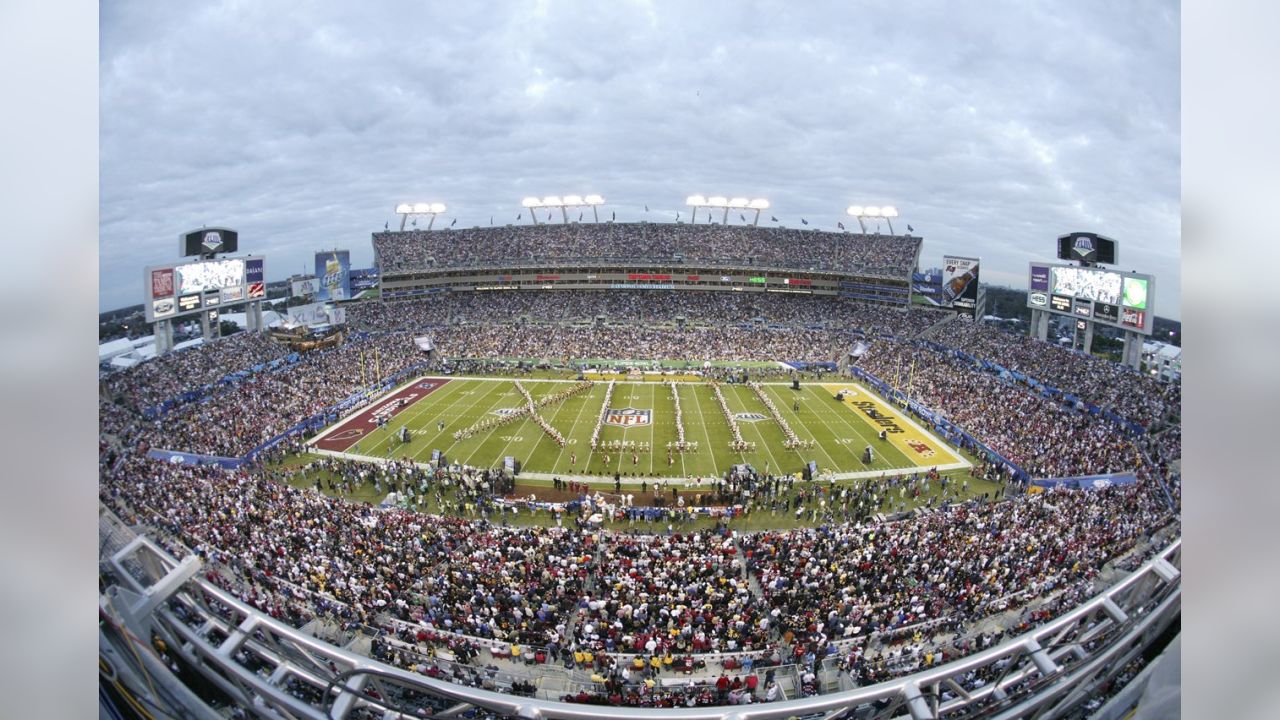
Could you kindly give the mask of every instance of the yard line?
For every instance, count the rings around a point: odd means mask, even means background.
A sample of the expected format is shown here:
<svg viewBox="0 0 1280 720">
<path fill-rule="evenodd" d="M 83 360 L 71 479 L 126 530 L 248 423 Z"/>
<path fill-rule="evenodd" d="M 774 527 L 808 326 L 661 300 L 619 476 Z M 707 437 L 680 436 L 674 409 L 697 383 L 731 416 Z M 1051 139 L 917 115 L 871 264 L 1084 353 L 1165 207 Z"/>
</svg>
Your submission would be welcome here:
<svg viewBox="0 0 1280 720">
<path fill-rule="evenodd" d="M 487 431 L 480 441 L 467 457 L 463 464 L 470 465 L 473 457 L 478 452 L 495 436 L 495 432 L 502 428 L 496 427 Z M 509 437 L 513 438 L 522 434 L 524 428 L 533 421 L 526 415 L 519 424 L 511 428 Z M 506 451 L 514 440 L 507 440 L 502 451 L 494 456 L 491 464 L 484 467 L 495 467 L 499 460 L 506 455 Z M 523 398 L 514 387 L 514 381 L 511 381 L 511 388 L 523 402 Z M 543 431 L 535 425 L 538 433 Z M 502 436 L 497 436 L 500 443 Z"/>
<path fill-rule="evenodd" d="M 892 455 L 881 450 L 882 446 L 878 444 L 874 429 L 858 417 L 858 423 L 854 423 L 849 416 L 857 417 L 847 405 L 842 402 L 836 408 L 832 408 L 827 412 L 837 418 L 854 432 L 857 437 L 864 440 L 875 449 L 876 458 L 870 465 L 870 469 L 883 469 L 888 471 L 911 470 L 920 467 L 897 448 L 890 444 L 889 448 L 893 450 Z M 901 461 L 896 467 L 889 462 L 889 458 L 895 456 Z M 811 387 L 807 387 L 808 392 L 818 393 Z M 860 392 L 867 393 L 866 389 L 859 385 Z M 856 455 L 858 462 L 861 462 L 860 455 Z"/>
<path fill-rule="evenodd" d="M 576 446 L 576 438 L 571 437 L 573 429 L 576 429 L 581 418 L 581 414 L 587 405 L 587 399 L 597 391 L 598 384 L 577 398 L 581 400 L 579 409 L 572 424 L 569 429 L 569 431 L 564 433 L 566 441 L 565 447 L 560 449 L 548 472 L 555 474 L 559 474 L 558 467 L 565 452 L 575 452 L 569 448 L 571 444 Z M 568 403 L 562 403 L 554 415 L 557 419 Z M 551 422 L 550 418 L 547 422 Z"/>
<path fill-rule="evenodd" d="M 747 423 L 759 438 L 760 442 L 771 461 L 771 467 L 766 471 L 771 474 L 780 475 L 786 472 L 770 449 L 772 444 L 765 436 L 763 429 L 758 426 L 758 422 Z M 743 399 L 740 391 L 744 389 L 754 402 L 760 402 L 749 389 L 744 386 L 733 386 L 730 393 L 736 401 L 740 409 L 730 408 L 731 412 L 750 412 Z M 768 410 L 761 404 L 761 409 L 766 417 L 766 422 L 774 422 L 769 417 Z M 773 423 L 778 433 L 785 441 L 785 436 L 780 427 Z M 759 451 L 752 454 L 760 455 Z"/>
<path fill-rule="evenodd" d="M 455 421 L 469 419 L 471 410 L 482 400 L 489 399 L 497 390 L 499 402 L 503 395 L 503 386 L 499 383 L 495 383 L 484 393 L 466 405 L 466 409 L 461 412 L 451 416 Z M 423 448 L 413 453 L 410 459 L 417 461 L 418 457 L 429 450 L 434 443 L 442 436 L 452 437 L 450 430 L 447 425 L 445 431 L 439 431 L 428 439 Z M 487 415 L 492 409 L 495 403 L 490 405 L 476 417 L 476 420 Z M 452 441 L 441 451 L 447 456 L 457 441 Z M 452 411 L 456 404 L 456 401 L 445 408 L 440 409 L 442 417 L 445 412 Z M 469 427 L 471 423 L 468 423 L 461 428 Z"/>
<path fill-rule="evenodd" d="M 656 395 L 653 391 L 653 383 L 645 383 L 650 392 L 649 406 L 650 410 L 649 439 L 650 451 L 648 454 L 648 462 L 649 474 L 653 474 L 654 470 L 653 459 L 653 453 L 656 436 L 656 430 L 658 418 Z"/>
<path fill-rule="evenodd" d="M 817 448 L 830 462 L 829 468 L 834 472 L 840 471 L 833 457 L 829 454 L 809 427 L 807 422 L 802 419 L 799 414 L 789 409 L 784 399 L 781 395 L 782 391 L 774 387 L 764 387 L 763 392 L 772 397 L 775 405 L 781 414 L 789 414 L 790 418 L 786 418 L 793 428 L 797 425 L 815 442 Z"/>
<path fill-rule="evenodd" d="M 427 380 L 445 380 L 443 387 L 415 401 L 408 409 L 414 412 L 401 412 L 393 416 L 386 428 L 377 428 L 370 434 L 353 445 L 373 437 L 382 437 L 374 443 L 373 447 L 367 450 L 361 450 L 359 454 L 367 454 L 378 457 L 379 448 L 385 443 L 389 443 L 394 437 L 395 430 L 403 426 L 407 426 L 420 415 L 431 410 L 437 398 L 442 401 L 449 396 L 456 394 L 462 390 L 466 383 L 462 383 L 450 391 L 449 386 L 454 384 L 451 380 L 427 376 L 423 376 L 411 382 L 415 383 Z M 391 395 L 383 395 L 380 400 Z M 350 451 L 351 447 L 346 448 Z"/>
<path fill-rule="evenodd" d="M 690 385 L 691 394 L 695 397 L 692 405 L 698 413 L 699 417 L 699 425 L 703 430 L 706 441 L 706 449 L 711 454 L 711 458 L 713 469 L 713 475 L 720 475 L 727 467 L 722 469 L 717 461 L 712 439 L 708 430 L 705 415 L 702 411 L 702 403 L 698 400 L 696 391 L 698 387 L 705 387 L 710 396 L 709 401 L 712 405 L 716 407 L 718 413 L 719 409 L 713 393 L 708 385 Z M 725 420 L 721 418 L 722 423 Z"/>
</svg>

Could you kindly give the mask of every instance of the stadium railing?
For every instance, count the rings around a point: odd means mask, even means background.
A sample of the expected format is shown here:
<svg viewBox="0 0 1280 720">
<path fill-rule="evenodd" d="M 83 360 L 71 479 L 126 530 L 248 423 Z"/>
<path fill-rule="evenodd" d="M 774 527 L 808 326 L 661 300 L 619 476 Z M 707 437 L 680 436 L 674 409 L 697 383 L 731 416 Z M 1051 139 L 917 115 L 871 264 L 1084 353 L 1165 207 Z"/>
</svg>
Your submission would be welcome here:
<svg viewBox="0 0 1280 720">
<path fill-rule="evenodd" d="M 157 637 L 187 666 L 230 697 L 251 705 L 267 717 L 342 718 L 400 712 L 416 716 L 419 711 L 452 717 L 475 707 L 499 716 L 530 718 L 677 718 L 687 720 L 822 717 L 839 711 L 877 718 L 907 715 L 918 720 L 960 712 L 982 712 L 985 717 L 1017 717 L 1046 712 L 1059 715 L 1086 701 L 1092 689 L 1112 679 L 1180 615 L 1180 537 L 1111 587 L 1055 619 L 976 654 L 898 679 L 832 693 L 771 703 L 736 706 L 651 709 L 575 704 L 517 696 L 438 680 L 391 666 L 325 642 L 263 614 L 203 576 L 199 560 L 193 556 L 178 561 L 145 535 L 128 540 L 112 535 L 102 563 L 114 579 L 99 600 L 103 618 L 128 629 L 130 638 Z"/>
</svg>

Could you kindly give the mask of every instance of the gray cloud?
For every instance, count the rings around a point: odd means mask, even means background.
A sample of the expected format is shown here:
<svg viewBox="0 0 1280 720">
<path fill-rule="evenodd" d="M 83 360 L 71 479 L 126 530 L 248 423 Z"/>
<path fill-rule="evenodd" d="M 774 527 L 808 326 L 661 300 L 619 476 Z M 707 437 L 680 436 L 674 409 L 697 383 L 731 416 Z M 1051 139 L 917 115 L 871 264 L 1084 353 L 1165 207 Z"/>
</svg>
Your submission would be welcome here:
<svg viewBox="0 0 1280 720">
<path fill-rule="evenodd" d="M 922 265 L 936 264 L 946 252 L 982 256 L 987 281 L 1024 286 L 1027 260 L 1050 258 L 1055 235 L 1083 228 L 1118 238 L 1123 267 L 1157 274 L 1160 315 L 1180 316 L 1180 224 L 1179 7 L 1166 2 L 990 3 L 972 7 L 930 3 L 758 3 L 542 2 L 507 3 L 311 3 L 302 7 L 229 1 L 197 8 L 184 3 L 114 2 L 101 7 L 101 307 L 108 308 L 141 301 L 141 265 L 171 260 L 177 233 L 205 223 L 238 227 L 245 249 L 266 254 L 269 280 L 301 271 L 316 248 L 348 247 L 357 266 L 372 262 L 369 234 L 393 218 L 398 201 L 444 200 L 461 227 L 514 221 L 525 194 L 602 192 L 620 220 L 672 218 L 689 192 L 764 195 L 785 224 L 834 228 L 849 203 L 894 203 L 925 240 Z"/>
</svg>

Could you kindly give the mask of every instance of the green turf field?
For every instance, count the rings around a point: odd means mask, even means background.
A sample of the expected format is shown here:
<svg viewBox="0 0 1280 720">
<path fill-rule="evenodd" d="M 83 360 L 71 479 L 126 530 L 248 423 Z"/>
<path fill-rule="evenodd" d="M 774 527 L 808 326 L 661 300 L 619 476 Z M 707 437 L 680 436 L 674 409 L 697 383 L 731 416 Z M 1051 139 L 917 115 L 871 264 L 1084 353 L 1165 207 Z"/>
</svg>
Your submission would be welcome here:
<svg viewBox="0 0 1280 720">
<path fill-rule="evenodd" d="M 350 456 L 405 458 L 428 463 L 434 450 L 441 450 L 450 462 L 485 467 L 500 465 L 507 455 L 522 462 L 522 477 L 579 476 L 665 477 L 720 476 L 734 464 L 747 463 L 764 472 L 797 473 L 812 459 L 823 473 L 835 473 L 837 477 L 864 477 L 936 466 L 943 470 L 968 467 L 969 462 L 874 394 L 855 383 L 803 384 L 798 392 L 787 383 L 765 383 L 761 387 L 799 439 L 817 443 L 812 449 L 786 449 L 784 432 L 755 393 L 746 385 L 720 385 L 726 403 L 737 420 L 743 440 L 756 445 L 754 451 L 736 452 L 730 449 L 731 431 L 708 382 L 677 382 L 686 441 L 699 443 L 697 452 L 673 452 L 669 463 L 666 445 L 678 439 L 671 385 L 654 382 L 615 382 L 610 410 L 630 409 L 646 420 L 633 425 L 603 424 L 599 440 L 648 443 L 651 452 L 591 451 L 590 440 L 596 423 L 601 417 L 608 382 L 595 382 L 588 391 L 538 408 L 538 413 L 567 440 L 562 449 L 530 416 L 456 440 L 453 433 L 525 404 L 512 378 L 439 378 L 430 393 L 412 400 L 389 419 L 386 427 L 354 430 L 379 403 L 329 429 L 312 441 L 327 450 Z M 574 386 L 573 381 L 520 380 L 535 401 Z M 875 461 L 865 465 L 860 457 L 867 444 L 876 449 Z M 411 430 L 411 441 L 402 444 L 395 435 L 402 426 Z M 853 392 L 842 404 L 832 396 L 842 388 Z M 878 439 L 877 433 L 884 427 L 894 428 L 886 441 Z M 412 382 L 383 400 L 413 388 Z"/>
</svg>

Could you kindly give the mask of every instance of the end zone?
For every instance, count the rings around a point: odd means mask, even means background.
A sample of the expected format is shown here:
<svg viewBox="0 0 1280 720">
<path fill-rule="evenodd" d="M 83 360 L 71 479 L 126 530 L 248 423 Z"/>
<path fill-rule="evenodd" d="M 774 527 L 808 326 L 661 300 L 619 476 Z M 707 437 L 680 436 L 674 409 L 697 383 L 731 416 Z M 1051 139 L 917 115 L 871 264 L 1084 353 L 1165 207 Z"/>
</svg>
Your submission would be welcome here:
<svg viewBox="0 0 1280 720">
<path fill-rule="evenodd" d="M 346 451 L 376 429 L 381 421 L 395 416 L 449 382 L 448 378 L 425 377 L 414 380 L 397 390 L 335 424 L 307 443 L 311 446 L 324 450 L 336 452 Z"/>
<path fill-rule="evenodd" d="M 909 458 L 917 459 L 922 467 L 937 467 L 939 471 L 973 467 L 972 463 L 955 451 L 943 441 L 927 431 L 904 411 L 890 405 L 882 398 L 858 383 L 851 382 L 836 384 L 825 384 L 821 386 L 833 395 L 844 392 L 843 403 L 866 424 L 878 433 L 881 429 L 888 430 L 886 439 Z"/>
</svg>

